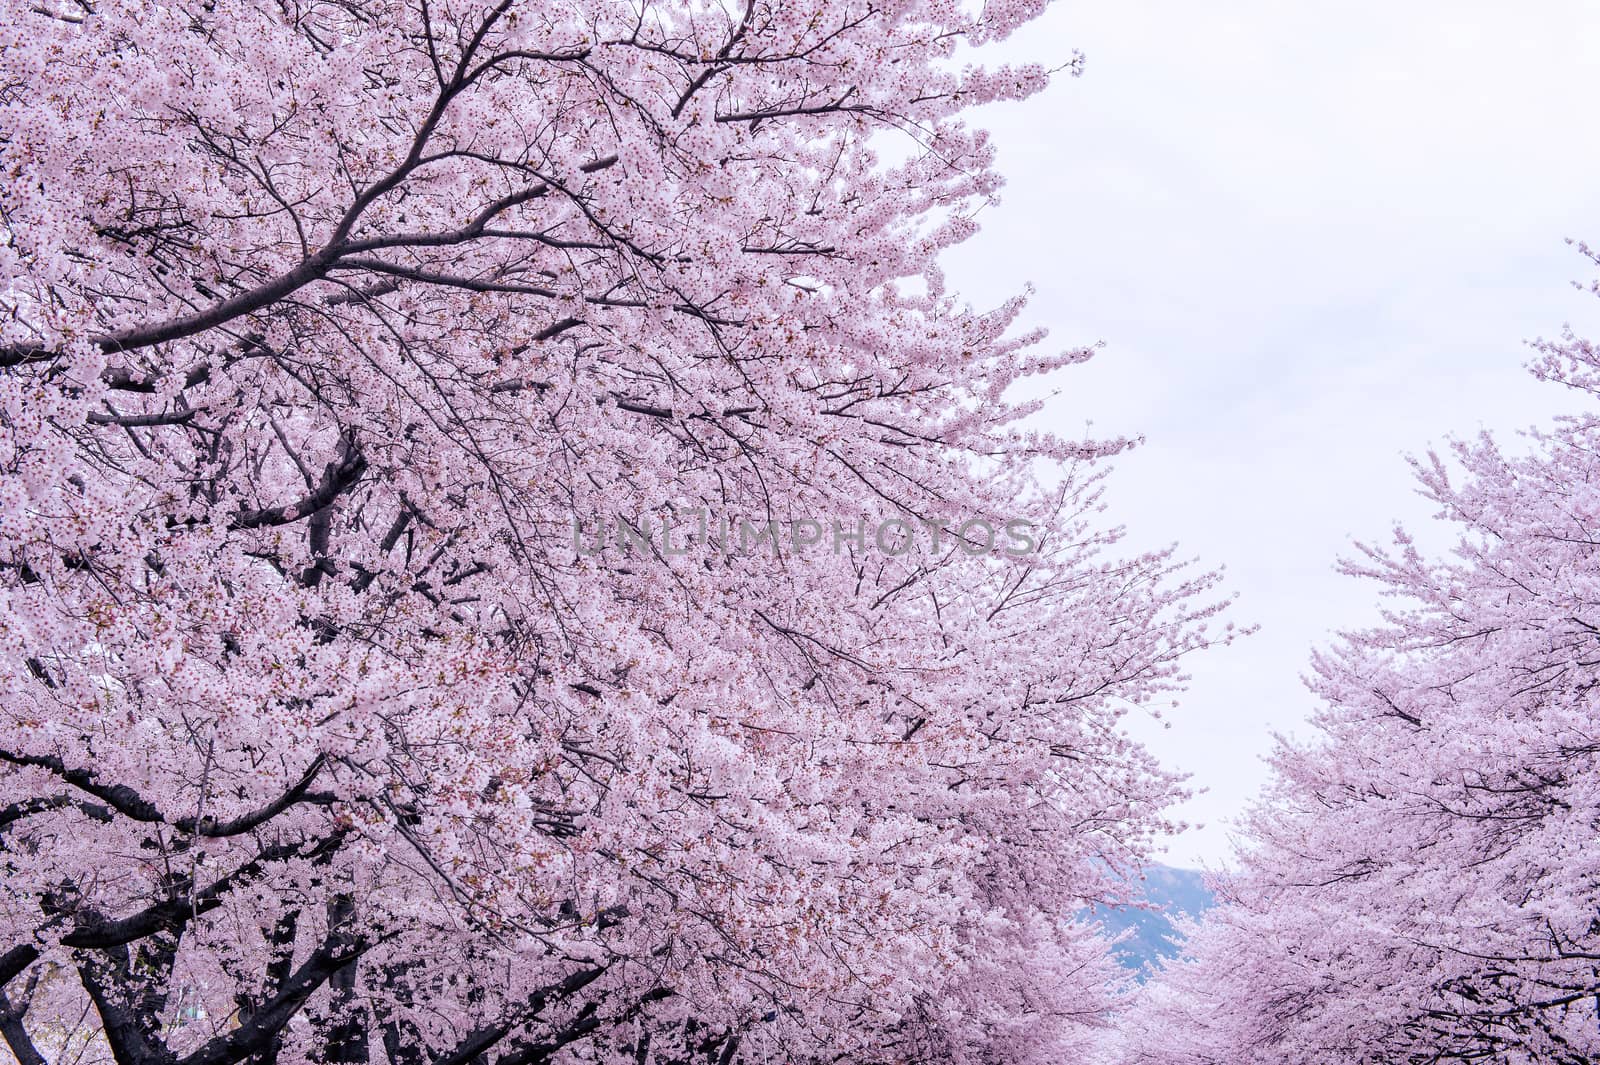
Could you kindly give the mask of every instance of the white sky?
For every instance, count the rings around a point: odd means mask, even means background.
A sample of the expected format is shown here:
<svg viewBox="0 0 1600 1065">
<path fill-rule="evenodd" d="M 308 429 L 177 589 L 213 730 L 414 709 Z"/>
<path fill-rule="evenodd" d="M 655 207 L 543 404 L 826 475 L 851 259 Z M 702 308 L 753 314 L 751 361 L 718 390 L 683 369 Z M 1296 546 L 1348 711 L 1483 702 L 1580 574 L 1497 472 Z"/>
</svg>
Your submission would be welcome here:
<svg viewBox="0 0 1600 1065">
<path fill-rule="evenodd" d="M 975 241 L 945 259 L 952 288 L 985 307 L 1033 282 L 1038 291 L 1027 324 L 1045 324 L 1059 346 L 1106 340 L 1102 356 L 1062 375 L 1050 420 L 1063 431 L 1145 435 L 1147 445 L 1118 461 L 1110 510 L 1141 547 L 1178 540 L 1184 553 L 1227 568 L 1229 588 L 1242 595 L 1233 619 L 1262 626 L 1258 635 L 1196 661 L 1191 693 L 1166 730 L 1138 729 L 1159 755 L 1209 791 L 1182 810 L 1208 826 L 1171 842 L 1172 864 L 1218 863 L 1229 853 L 1226 820 L 1240 812 L 1267 777 L 1261 759 L 1275 731 L 1300 731 L 1312 702 L 1300 682 L 1312 644 L 1374 617 L 1374 591 L 1331 571 L 1354 539 L 1385 540 L 1393 518 L 1426 519 L 1402 455 L 1484 426 L 1507 433 L 1573 406 L 1572 396 L 1527 377 L 1525 339 L 1556 335 L 1565 321 L 1600 335 L 1600 303 L 1569 284 L 1593 276 L 1564 238 L 1600 240 L 1600 142 L 1590 110 L 1600 64 L 1600 4 L 1544 0 L 1539 4 L 1359 0 L 1316 6 L 1271 0 L 1062 0 L 1006 49 L 1007 54 L 1060 65 L 1076 47 L 1088 54 L 1086 72 L 1023 104 L 988 107 L 980 118 L 995 133 L 1008 186 Z"/>
</svg>

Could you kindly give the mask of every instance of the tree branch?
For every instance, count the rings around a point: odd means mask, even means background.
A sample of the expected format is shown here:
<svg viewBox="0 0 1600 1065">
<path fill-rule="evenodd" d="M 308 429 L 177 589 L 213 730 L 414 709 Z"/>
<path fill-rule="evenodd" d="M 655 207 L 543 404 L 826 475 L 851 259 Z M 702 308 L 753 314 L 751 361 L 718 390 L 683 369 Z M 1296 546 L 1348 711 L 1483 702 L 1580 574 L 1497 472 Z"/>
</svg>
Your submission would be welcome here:
<svg viewBox="0 0 1600 1065">
<path fill-rule="evenodd" d="M 328 506 L 342 493 L 354 485 L 368 467 L 367 461 L 357 448 L 352 435 L 346 432 L 340 456 L 327 465 L 320 483 L 312 493 L 292 504 L 241 512 L 234 518 L 233 527 L 239 529 L 250 529 L 288 524 L 313 514 Z"/>
</svg>

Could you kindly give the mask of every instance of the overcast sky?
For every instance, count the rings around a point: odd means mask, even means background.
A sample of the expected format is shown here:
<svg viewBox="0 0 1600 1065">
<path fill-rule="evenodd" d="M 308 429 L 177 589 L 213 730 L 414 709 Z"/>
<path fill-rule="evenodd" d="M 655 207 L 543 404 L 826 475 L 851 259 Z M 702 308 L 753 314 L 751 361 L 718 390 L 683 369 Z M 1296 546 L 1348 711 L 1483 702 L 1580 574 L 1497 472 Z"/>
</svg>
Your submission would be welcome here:
<svg viewBox="0 0 1600 1065">
<path fill-rule="evenodd" d="M 1484 427 L 1507 434 L 1573 406 L 1572 396 L 1526 375 L 1527 339 L 1558 334 L 1564 322 L 1600 335 L 1600 302 L 1571 286 L 1594 275 L 1565 238 L 1600 240 L 1600 142 L 1590 113 L 1600 46 L 1600 4 L 1345 0 L 1341 5 L 1286 4 L 1279 0 L 1062 0 L 1006 52 L 1059 65 L 1078 47 L 1088 56 L 1083 78 L 1062 78 L 1040 98 L 984 110 L 1009 181 L 1000 207 L 983 212 L 983 234 L 946 261 L 953 288 L 984 306 L 1032 282 L 1038 293 L 1029 318 L 1062 346 L 1105 340 L 1100 358 L 1063 376 L 1049 418 L 1062 431 L 1144 435 L 1147 444 L 1119 461 L 1109 502 L 1139 546 L 1175 541 L 1209 565 L 1226 566 L 1239 623 L 1259 623 L 1259 634 L 1195 663 L 1192 691 L 1165 731 L 1140 728 L 1158 754 L 1209 790 L 1182 811 L 1208 826 L 1172 841 L 1169 862 L 1214 865 L 1228 855 L 1228 822 L 1267 778 L 1261 759 L 1275 731 L 1304 732 L 1311 701 L 1300 681 L 1310 648 L 1338 629 L 1373 619 L 1373 590 L 1332 572 L 1355 540 L 1384 540 L 1395 517 L 1426 524 L 1430 509 L 1415 495 L 1403 455 Z"/>
</svg>

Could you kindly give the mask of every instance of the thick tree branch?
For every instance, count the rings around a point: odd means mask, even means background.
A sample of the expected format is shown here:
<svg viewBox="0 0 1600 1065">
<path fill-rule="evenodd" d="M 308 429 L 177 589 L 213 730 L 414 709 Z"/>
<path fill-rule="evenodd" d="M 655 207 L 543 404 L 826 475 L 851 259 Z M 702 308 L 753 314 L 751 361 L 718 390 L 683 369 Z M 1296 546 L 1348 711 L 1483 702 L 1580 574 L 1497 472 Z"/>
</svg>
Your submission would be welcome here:
<svg viewBox="0 0 1600 1065">
<path fill-rule="evenodd" d="M 32 944 L 23 944 L 11 948 L 0 956 L 0 988 L 4 988 L 7 984 L 40 957 L 40 950 Z"/>
<path fill-rule="evenodd" d="M 0 1034 L 16 1059 L 17 1065 L 48 1065 L 47 1059 L 42 1055 L 32 1041 L 24 1024 L 24 1018 L 27 1011 L 26 1003 L 14 1003 L 0 990 Z"/>
<path fill-rule="evenodd" d="M 103 801 L 113 810 L 137 822 L 169 824 L 183 833 L 211 837 L 225 837 L 246 833 L 297 803 L 328 805 L 337 800 L 331 793 L 311 793 L 309 787 L 326 763 L 320 754 L 296 784 L 266 806 L 239 817 L 220 822 L 213 819 L 188 817 L 170 820 L 153 804 L 146 800 L 135 790 L 125 785 L 104 785 L 91 770 L 68 767 L 57 757 L 19 754 L 0 749 L 0 760 L 15 765 L 47 769 L 66 782 Z M 28 801 L 46 804 L 34 813 L 62 805 L 53 799 Z M 11 811 L 28 803 L 6 808 Z"/>
<path fill-rule="evenodd" d="M 543 988 L 531 995 L 519 1010 L 499 1024 L 481 1029 L 469 1036 L 452 1051 L 436 1060 L 432 1065 L 469 1065 L 504 1041 L 513 1031 L 531 1021 L 553 1001 L 560 1001 L 577 993 L 603 975 L 607 969 L 601 967 L 576 971 L 561 981 Z"/>
<path fill-rule="evenodd" d="M 356 446 L 352 437 L 347 432 L 340 456 L 326 466 L 320 483 L 313 492 L 292 504 L 240 512 L 234 519 L 233 528 L 250 529 L 288 524 L 316 513 L 328 506 L 342 493 L 354 485 L 367 469 L 367 461 Z"/>
<path fill-rule="evenodd" d="M 177 1060 L 176 1065 L 231 1065 L 268 1047 L 277 1035 L 302 1008 L 310 997 L 336 974 L 353 963 L 376 944 L 370 939 L 335 934 L 324 940 L 311 955 L 284 983 L 282 989 L 236 1028 L 211 1040 L 191 1053 Z"/>
<path fill-rule="evenodd" d="M 229 892 L 260 875 L 269 863 L 295 858 L 322 859 L 333 853 L 343 842 L 343 835 L 335 833 L 308 849 L 302 844 L 281 844 L 265 849 L 254 859 L 192 894 L 164 900 L 126 917 L 113 920 L 90 914 L 79 916 L 72 931 L 62 937 L 62 944 L 73 948 L 105 949 L 131 943 L 163 931 L 178 931 L 189 922 L 221 905 Z"/>
</svg>

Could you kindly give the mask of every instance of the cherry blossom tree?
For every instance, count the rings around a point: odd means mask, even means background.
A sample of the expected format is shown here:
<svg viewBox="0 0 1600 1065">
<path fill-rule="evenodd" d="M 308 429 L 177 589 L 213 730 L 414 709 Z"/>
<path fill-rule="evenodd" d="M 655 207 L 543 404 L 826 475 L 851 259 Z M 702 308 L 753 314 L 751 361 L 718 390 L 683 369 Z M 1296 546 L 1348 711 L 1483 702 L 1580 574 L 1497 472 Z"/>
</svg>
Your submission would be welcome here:
<svg viewBox="0 0 1600 1065">
<path fill-rule="evenodd" d="M 1510 453 L 1485 434 L 1414 462 L 1421 489 L 1456 536 L 1452 552 L 1430 552 L 1402 529 L 1389 549 L 1368 549 L 1345 569 L 1378 585 L 1389 604 L 1378 627 L 1352 633 L 1314 661 L 1313 689 L 1322 701 L 1313 742 L 1282 743 L 1275 759 L 1276 782 L 1249 823 L 1241 871 L 1221 884 L 1229 904 L 1212 912 L 1189 945 L 1190 960 L 1169 970 L 1127 1022 L 1125 1061 L 1143 1063 L 1591 1062 L 1600 1057 L 1600 743 L 1595 700 L 1600 678 L 1600 419 L 1592 409 L 1530 436 L 1528 454 Z M 1600 392 L 1600 349 L 1571 335 L 1540 347 L 1534 371 L 1591 399 Z"/>
<path fill-rule="evenodd" d="M 966 238 L 999 185 L 987 137 L 962 121 L 970 106 L 1037 92 L 1044 70 L 960 66 L 954 51 L 1001 39 L 1038 13 L 1038 0 L 743 3 L 469 0 L 0 0 L 0 1032 L 20 1062 L 105 1055 L 122 1065 L 515 1065 L 547 1061 L 1045 1061 L 1086 1046 L 1104 1022 L 1118 979 L 1095 932 L 1070 915 L 1116 892 L 1109 873 L 1144 856 L 1179 785 L 1120 731 L 1121 716 L 1180 685 L 1182 656 L 1208 642 L 1212 582 L 1163 553 L 1125 556 L 1099 517 L 1103 462 L 1126 442 L 1067 440 L 1031 429 L 1013 386 L 1087 358 L 1012 330 L 1023 302 L 977 312 L 946 292 L 936 257 Z M 630 524 L 602 545 L 576 525 L 600 517 Z M 1026 551 L 994 534 L 1022 521 Z"/>
</svg>

